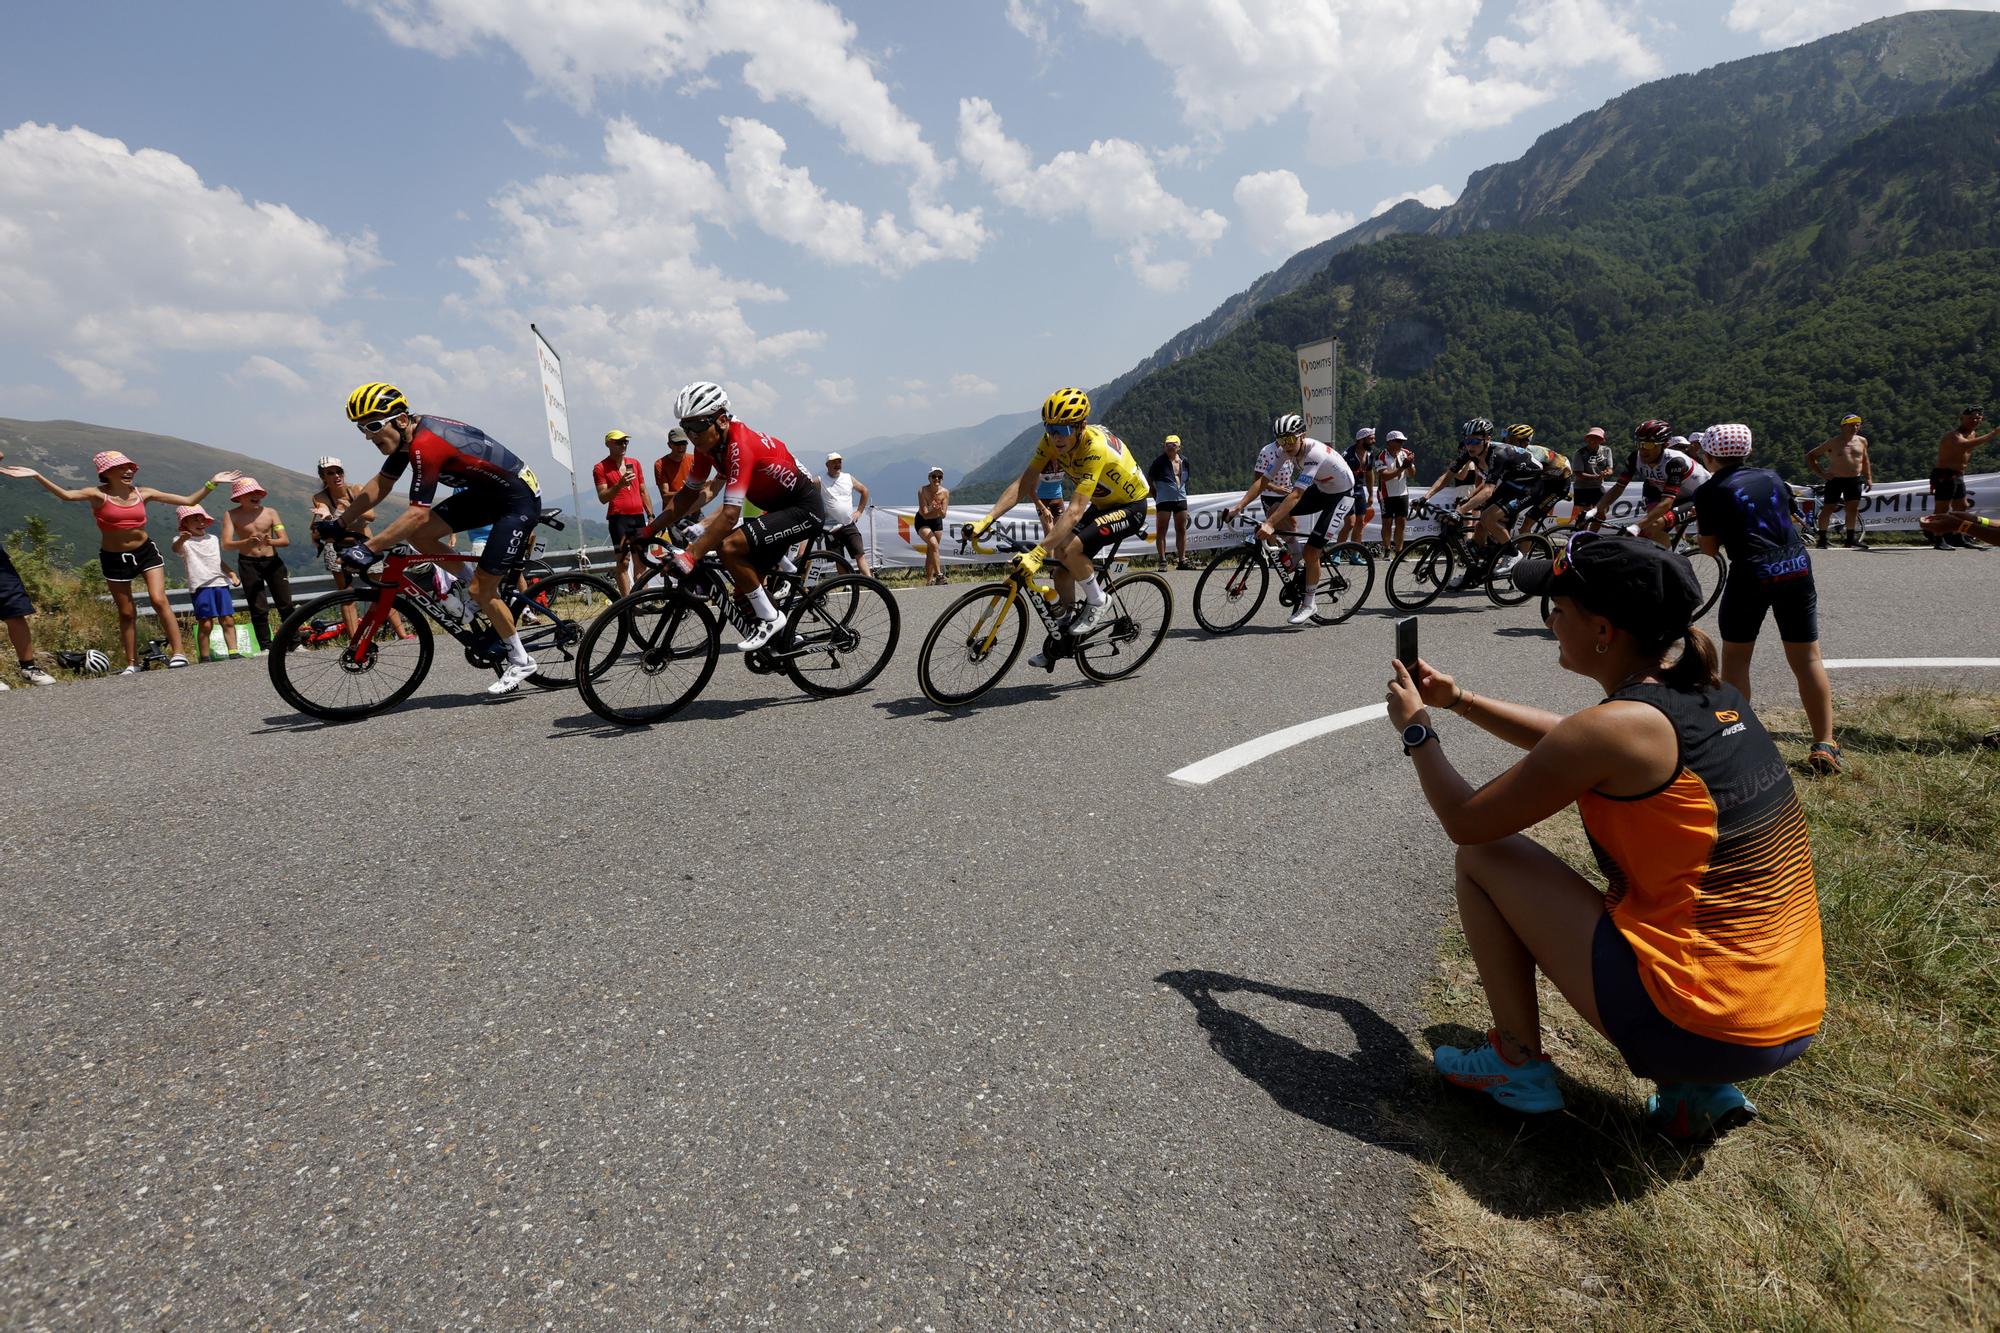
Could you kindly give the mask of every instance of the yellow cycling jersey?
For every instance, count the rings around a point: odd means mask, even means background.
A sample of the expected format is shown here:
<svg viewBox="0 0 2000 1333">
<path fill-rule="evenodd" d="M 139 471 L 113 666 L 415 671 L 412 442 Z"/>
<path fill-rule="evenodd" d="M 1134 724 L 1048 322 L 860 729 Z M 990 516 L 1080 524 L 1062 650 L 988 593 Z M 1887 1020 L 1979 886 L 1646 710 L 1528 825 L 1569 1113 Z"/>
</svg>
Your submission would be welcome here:
<svg viewBox="0 0 2000 1333">
<path fill-rule="evenodd" d="M 1119 505 L 1146 498 L 1151 491 L 1144 471 L 1137 463 L 1127 446 L 1116 436 L 1098 424 L 1084 427 L 1079 437 L 1065 449 L 1065 438 L 1043 434 L 1028 470 L 1038 473 L 1059 468 L 1077 484 L 1079 494 L 1087 491 L 1094 506 Z"/>
</svg>

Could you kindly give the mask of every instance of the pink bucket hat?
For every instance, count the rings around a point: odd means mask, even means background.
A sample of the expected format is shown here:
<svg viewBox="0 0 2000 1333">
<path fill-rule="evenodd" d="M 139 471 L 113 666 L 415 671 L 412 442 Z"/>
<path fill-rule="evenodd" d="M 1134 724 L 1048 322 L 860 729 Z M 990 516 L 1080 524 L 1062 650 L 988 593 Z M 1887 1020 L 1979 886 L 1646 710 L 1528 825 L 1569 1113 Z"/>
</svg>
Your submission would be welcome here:
<svg viewBox="0 0 2000 1333">
<path fill-rule="evenodd" d="M 104 450 L 96 453 L 93 458 L 95 473 L 101 477 L 113 469 L 128 466 L 138 466 L 126 454 L 117 450 Z"/>
<path fill-rule="evenodd" d="M 252 477 L 246 477 L 239 478 L 233 485 L 231 491 L 231 497 L 232 501 L 240 500 L 249 495 L 262 495 L 268 492 Z"/>
<path fill-rule="evenodd" d="M 185 505 L 176 507 L 176 516 L 178 524 L 184 524 L 191 518 L 199 518 L 203 520 L 213 522 L 212 518 L 203 507 Z"/>
</svg>

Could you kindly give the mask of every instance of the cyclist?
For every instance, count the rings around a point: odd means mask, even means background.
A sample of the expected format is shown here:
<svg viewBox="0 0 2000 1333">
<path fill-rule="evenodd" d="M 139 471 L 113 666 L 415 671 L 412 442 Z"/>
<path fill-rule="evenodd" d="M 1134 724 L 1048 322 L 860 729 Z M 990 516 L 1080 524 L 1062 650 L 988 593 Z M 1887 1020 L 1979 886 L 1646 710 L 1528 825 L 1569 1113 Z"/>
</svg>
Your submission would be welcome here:
<svg viewBox="0 0 2000 1333">
<path fill-rule="evenodd" d="M 1635 476 L 1640 477 L 1647 511 L 1638 526 L 1639 532 L 1664 547 L 1671 529 L 1688 521 L 1693 511 L 1691 496 L 1711 474 L 1684 451 L 1670 446 L 1674 437 L 1668 421 L 1650 418 L 1634 428 L 1635 448 L 1590 516 L 1594 522 L 1601 522 Z"/>
<path fill-rule="evenodd" d="M 1346 459 L 1329 445 L 1304 435 L 1305 421 L 1299 414 L 1287 414 L 1274 420 L 1273 431 L 1279 448 L 1286 454 L 1293 468 L 1291 489 L 1267 515 L 1256 531 L 1259 539 L 1270 540 L 1284 519 L 1317 514 L 1313 530 L 1305 541 L 1303 594 L 1288 623 L 1304 624 L 1316 610 L 1316 590 L 1329 529 L 1346 518 L 1353 506 L 1354 474 Z M 1249 493 L 1226 514 L 1231 522 L 1251 499 Z"/>
<path fill-rule="evenodd" d="M 1514 439 L 1532 439 L 1532 428 L 1521 424 L 1509 429 L 1510 440 L 1499 443 L 1477 434 L 1466 440 L 1467 449 L 1486 479 L 1457 504 L 1460 513 L 1481 515 L 1475 534 L 1474 550 L 1485 551 L 1507 540 L 1514 522 L 1541 491 L 1544 468 L 1542 461 Z M 1478 571 L 1477 567 L 1468 570 L 1465 585 L 1469 587 Z"/>
<path fill-rule="evenodd" d="M 405 471 L 412 471 L 408 508 L 380 533 L 352 540 L 339 554 L 348 569 L 366 569 L 393 547 L 407 541 L 427 554 L 449 554 L 452 534 L 489 524 L 493 531 L 479 557 L 471 595 L 506 648 L 508 663 L 487 693 L 498 697 L 515 691 L 537 668 L 521 640 L 511 612 L 500 596 L 501 581 L 521 563 L 542 508 L 534 473 L 518 457 L 474 426 L 439 416 L 413 414 L 403 393 L 391 383 L 371 382 L 358 386 L 347 399 L 347 417 L 385 457 L 378 475 L 350 493 L 350 499 L 336 516 L 315 525 L 316 534 L 331 539 L 352 538 L 352 528 L 388 495 Z M 458 493 L 433 506 L 440 482 L 458 487 Z"/>
<path fill-rule="evenodd" d="M 1108 605 L 1107 595 L 1097 578 L 1091 559 L 1098 551 L 1144 529 L 1150 490 L 1145 473 L 1122 440 L 1103 426 L 1089 423 L 1090 401 L 1084 390 L 1067 386 L 1052 393 L 1042 406 L 1043 434 L 1026 468 L 1004 491 L 989 511 L 969 526 L 969 534 L 977 540 L 1025 494 L 1029 494 L 1051 464 L 1059 465 L 1075 485 L 1073 495 L 1039 545 L 1014 557 L 1011 563 L 1031 578 L 1053 555 L 1057 562 L 1054 578 L 1060 600 L 1066 605 L 1080 588 L 1084 604 L 1065 625 L 1069 637 L 1076 640 L 1096 629 Z M 1047 658 L 1039 652 L 1029 660 L 1032 666 L 1048 666 Z"/>
<path fill-rule="evenodd" d="M 1240 513 L 1252 499 L 1259 500 L 1267 521 L 1276 533 L 1282 534 L 1294 560 L 1300 557 L 1300 543 L 1296 533 L 1296 516 L 1288 514 L 1281 520 L 1273 520 L 1271 516 L 1290 492 L 1294 469 L 1293 457 L 1285 451 L 1275 437 L 1261 448 L 1253 465 L 1253 480 L 1241 501 L 1230 513 Z"/>
<path fill-rule="evenodd" d="M 1541 464 L 1540 484 L 1523 515 L 1521 528 L 1530 529 L 1543 518 L 1552 515 L 1557 505 L 1571 494 L 1573 475 L 1570 460 L 1558 450 L 1528 443 L 1524 446 Z M 1532 441 L 1532 427 L 1527 438 Z"/>
<path fill-rule="evenodd" d="M 734 420 L 726 392 L 712 381 L 686 384 L 677 397 L 674 411 L 696 454 L 686 483 L 647 534 L 685 518 L 720 492 L 724 502 L 691 545 L 673 554 L 673 563 L 684 578 L 707 553 L 716 551 L 737 593 L 756 618 L 758 625 L 736 646 L 745 653 L 764 648 L 783 626 L 764 586 L 760 563 L 775 568 L 788 547 L 821 531 L 826 519 L 821 485 L 796 460 L 785 443 Z M 737 526 L 746 501 L 764 511 Z"/>
<path fill-rule="evenodd" d="M 1435 480 L 1422 498 L 1426 502 L 1432 500 L 1439 491 L 1452 484 L 1464 484 L 1476 491 L 1484 481 L 1482 455 L 1474 450 L 1475 445 L 1483 445 L 1490 440 L 1494 424 L 1486 418 L 1472 418 L 1463 423 L 1460 433 L 1461 445 L 1460 453 Z"/>
</svg>

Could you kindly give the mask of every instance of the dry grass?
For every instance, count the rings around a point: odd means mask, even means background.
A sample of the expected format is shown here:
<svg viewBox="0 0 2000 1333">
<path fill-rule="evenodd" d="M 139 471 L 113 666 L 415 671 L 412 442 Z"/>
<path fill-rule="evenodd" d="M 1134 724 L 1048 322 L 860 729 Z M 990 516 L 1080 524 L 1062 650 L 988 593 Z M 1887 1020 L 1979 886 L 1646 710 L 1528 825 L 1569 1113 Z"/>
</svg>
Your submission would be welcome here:
<svg viewBox="0 0 2000 1333">
<path fill-rule="evenodd" d="M 1829 970 L 1829 1008 L 1820 1039 L 1802 1060 L 1749 1088 L 1762 1117 L 1703 1151 L 1682 1150 L 1644 1129 L 1639 1112 L 1650 1086 L 1631 1078 L 1613 1049 L 1544 986 L 1548 1046 L 1565 1078 L 1566 1111 L 1531 1123 L 1446 1089 L 1413 1110 L 1405 1127 L 1421 1144 L 1425 1197 L 1417 1219 L 1437 1266 L 1425 1294 L 1433 1319 L 1449 1327 L 1637 1329 L 2000 1328 L 2000 875 L 2000 751 L 1980 747 L 1979 735 L 2000 723 L 2000 696 L 1903 690 L 1845 704 L 1837 719 L 1850 770 L 1838 781 L 1799 780 L 1814 845 Z M 1473 969 L 1454 928 L 1432 1007 L 1435 1039 L 1452 1040 L 1489 1022 Z M 1595 876 L 1573 810 L 1536 830 L 1542 840 Z M 1788 756 L 1801 760 L 1809 740 L 1796 716 L 1774 711 L 1766 717 Z"/>
</svg>

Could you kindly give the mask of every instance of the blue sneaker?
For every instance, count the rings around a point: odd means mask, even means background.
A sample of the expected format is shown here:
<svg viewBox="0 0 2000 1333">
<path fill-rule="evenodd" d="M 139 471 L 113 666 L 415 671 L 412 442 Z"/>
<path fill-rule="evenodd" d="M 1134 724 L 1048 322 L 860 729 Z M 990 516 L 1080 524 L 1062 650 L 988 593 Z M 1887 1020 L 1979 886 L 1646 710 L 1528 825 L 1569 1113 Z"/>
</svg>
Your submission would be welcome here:
<svg viewBox="0 0 2000 1333">
<path fill-rule="evenodd" d="M 1506 1107 L 1529 1115 L 1560 1110 L 1564 1100 L 1555 1082 L 1553 1063 L 1545 1056 L 1518 1064 L 1508 1061 L 1498 1049 L 1497 1032 L 1489 1031 L 1486 1045 L 1475 1048 L 1438 1047 L 1434 1052 L 1434 1064 L 1449 1083 L 1486 1093 Z"/>
<path fill-rule="evenodd" d="M 1734 1084 L 1660 1083 L 1658 1092 L 1648 1098 L 1646 1112 L 1650 1124 L 1666 1136 L 1683 1141 L 1717 1137 L 1755 1118 L 1757 1109 Z"/>
</svg>

